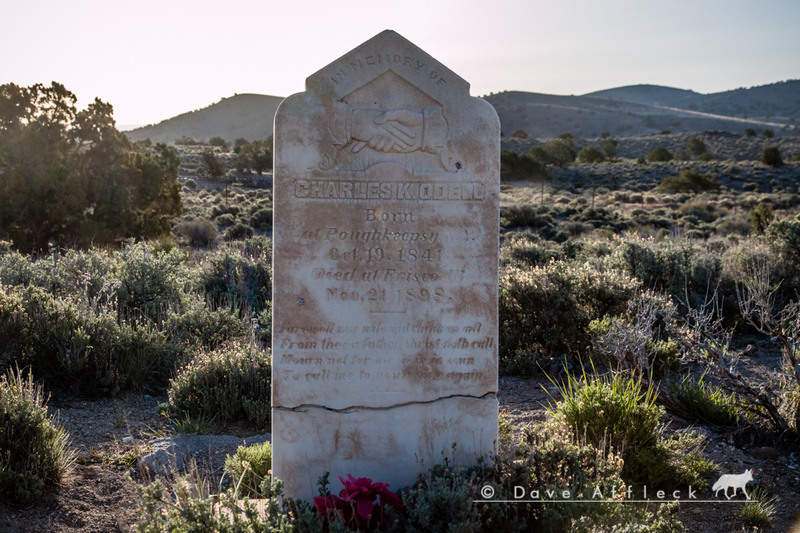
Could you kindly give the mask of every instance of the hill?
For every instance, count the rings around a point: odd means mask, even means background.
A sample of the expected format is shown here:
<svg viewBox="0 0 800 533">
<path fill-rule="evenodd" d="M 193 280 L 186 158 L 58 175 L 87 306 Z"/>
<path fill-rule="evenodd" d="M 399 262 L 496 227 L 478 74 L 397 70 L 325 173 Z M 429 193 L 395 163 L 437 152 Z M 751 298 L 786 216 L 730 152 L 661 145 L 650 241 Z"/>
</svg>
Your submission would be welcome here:
<svg viewBox="0 0 800 533">
<path fill-rule="evenodd" d="M 628 137 L 658 133 L 666 130 L 674 132 L 722 131 L 741 133 L 746 127 L 759 131 L 769 128 L 777 134 L 796 135 L 800 119 L 800 80 L 706 95 L 691 91 L 651 85 L 639 85 L 606 90 L 579 96 L 557 96 L 515 91 L 498 93 L 484 97 L 497 109 L 504 133 L 508 135 L 517 130 L 525 131 L 532 138 L 551 138 L 561 133 L 570 132 L 579 137 L 588 138 L 599 137 L 602 132 L 607 132 L 616 137 Z"/>
<path fill-rule="evenodd" d="M 740 134 L 748 127 L 759 132 L 770 128 L 777 135 L 797 135 L 800 124 L 800 80 L 792 80 L 763 86 L 704 95 L 693 91 L 653 85 L 636 85 L 605 90 L 578 96 L 564 96 L 515 91 L 510 91 L 484 96 L 498 111 L 504 135 L 521 129 L 531 138 L 550 138 L 569 131 L 580 138 L 595 138 L 606 132 L 619 138 L 654 134 L 665 131 L 678 132 L 723 131 Z M 201 110 L 185 113 L 157 124 L 136 129 L 126 132 L 131 139 L 172 143 L 184 136 L 200 141 L 218 135 L 229 141 L 242 137 L 249 140 L 266 139 L 272 132 L 274 114 L 282 98 L 255 94 L 242 94 L 226 98 Z"/>
<path fill-rule="evenodd" d="M 749 88 L 740 88 L 728 91 L 704 95 L 690 91 L 650 85 L 637 85 L 594 92 L 583 96 L 597 97 L 673 107 L 690 111 L 696 111 L 732 117 L 758 119 L 797 125 L 800 118 L 800 80 L 789 80 L 781 82 Z"/>
<path fill-rule="evenodd" d="M 272 135 L 274 114 L 283 97 L 252 94 L 239 94 L 222 100 L 203 109 L 182 114 L 154 125 L 150 125 L 125 132 L 132 141 L 148 139 L 154 142 L 172 143 L 183 137 L 206 141 L 211 137 L 218 136 L 232 142 L 237 138 L 244 138 L 251 141 L 265 139 Z"/>
</svg>

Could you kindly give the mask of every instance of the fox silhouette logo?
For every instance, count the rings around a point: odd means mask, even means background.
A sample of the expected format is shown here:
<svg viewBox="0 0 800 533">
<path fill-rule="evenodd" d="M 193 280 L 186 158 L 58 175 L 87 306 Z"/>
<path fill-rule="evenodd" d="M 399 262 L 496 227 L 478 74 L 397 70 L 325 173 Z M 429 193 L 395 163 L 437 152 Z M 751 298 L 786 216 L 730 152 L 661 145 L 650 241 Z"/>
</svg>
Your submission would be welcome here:
<svg viewBox="0 0 800 533">
<path fill-rule="evenodd" d="M 748 482 L 753 480 L 752 473 L 752 469 L 747 469 L 743 474 L 726 474 L 721 476 L 713 486 L 712 489 L 717 496 L 719 491 L 724 489 L 724 493 L 727 499 L 729 499 L 736 495 L 737 488 L 741 488 L 747 499 L 750 499 L 745 487 Z M 727 490 L 732 487 L 734 491 L 733 495 L 729 496 Z"/>
</svg>

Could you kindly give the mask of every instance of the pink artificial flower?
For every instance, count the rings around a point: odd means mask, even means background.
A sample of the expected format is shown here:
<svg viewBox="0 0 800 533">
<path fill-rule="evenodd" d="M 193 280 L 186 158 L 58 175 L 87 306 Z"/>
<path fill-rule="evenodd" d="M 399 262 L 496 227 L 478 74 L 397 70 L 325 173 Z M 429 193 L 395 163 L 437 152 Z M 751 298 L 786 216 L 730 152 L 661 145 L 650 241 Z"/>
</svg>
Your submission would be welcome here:
<svg viewBox="0 0 800 533">
<path fill-rule="evenodd" d="M 365 527 L 373 529 L 383 525 L 387 519 L 384 513 L 385 506 L 389 505 L 399 511 L 405 510 L 402 500 L 393 492 L 388 490 L 389 484 L 377 482 L 373 483 L 371 479 L 366 477 L 356 478 L 348 474 L 347 479 L 339 478 L 345 488 L 339 492 L 339 497 L 331 495 L 314 497 L 314 501 L 317 511 L 329 521 L 341 521 L 353 530 Z"/>
</svg>

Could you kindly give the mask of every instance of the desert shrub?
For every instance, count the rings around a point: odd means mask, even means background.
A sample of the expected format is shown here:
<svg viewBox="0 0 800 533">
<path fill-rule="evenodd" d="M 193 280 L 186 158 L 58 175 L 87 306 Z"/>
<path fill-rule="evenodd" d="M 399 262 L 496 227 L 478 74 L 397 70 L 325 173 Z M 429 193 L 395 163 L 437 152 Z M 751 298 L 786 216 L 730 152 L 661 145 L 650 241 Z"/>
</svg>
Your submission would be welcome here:
<svg viewBox="0 0 800 533">
<path fill-rule="evenodd" d="M 24 361 L 30 360 L 31 354 L 31 347 L 30 331 L 27 316 L 20 291 L 10 287 L 6 287 L 0 284 L 0 372 L 3 372 L 14 364 L 24 364 Z"/>
<path fill-rule="evenodd" d="M 528 231 L 511 234 L 501 248 L 501 262 L 505 262 L 512 261 L 525 264 L 532 266 L 541 266 L 553 259 L 561 259 L 565 257 L 562 248 L 552 241 L 543 240 L 537 235 Z"/>
<path fill-rule="evenodd" d="M 610 498 L 611 487 L 623 487 L 620 473 L 622 462 L 618 454 L 605 448 L 598 449 L 577 438 L 569 428 L 556 424 L 526 427 L 520 442 L 494 458 L 492 465 L 480 464 L 470 468 L 458 469 L 446 464 L 436 464 L 426 472 L 419 474 L 415 483 L 400 492 L 407 512 L 395 516 L 387 531 L 398 533 L 494 531 L 513 532 L 541 531 L 546 532 L 583 530 L 592 531 L 632 528 L 638 531 L 680 531 L 680 524 L 674 515 L 674 509 L 660 508 L 655 514 L 630 506 L 597 501 L 598 491 L 605 498 Z M 556 500 L 567 490 L 574 500 L 586 499 L 587 503 L 543 501 L 535 503 L 525 502 L 509 505 L 483 502 L 482 486 L 494 489 L 494 500 L 519 500 L 518 487 L 525 487 L 527 500 L 532 492 L 538 492 L 543 500 L 550 500 L 545 491 L 556 489 Z"/>
<path fill-rule="evenodd" d="M 603 162 L 607 159 L 603 152 L 593 145 L 589 145 L 580 150 L 577 156 L 577 161 L 580 163 L 589 163 L 587 164 Z"/>
<path fill-rule="evenodd" d="M 214 136 L 209 139 L 207 144 L 210 146 L 228 149 L 230 146 L 228 142 L 223 138 L 219 136 Z"/>
<path fill-rule="evenodd" d="M 165 330 L 169 332 L 171 342 L 184 345 L 189 347 L 198 345 L 212 350 L 231 340 L 243 338 L 246 332 L 241 320 L 236 312 L 227 307 L 220 307 L 212 308 L 199 298 L 194 298 L 190 302 L 186 311 L 182 313 L 171 313 L 165 326 Z"/>
<path fill-rule="evenodd" d="M 615 267 L 620 269 L 632 277 L 640 280 L 643 286 L 659 291 L 664 291 L 671 295 L 685 296 L 687 292 L 692 296 L 705 294 L 708 287 L 713 287 L 722 277 L 722 259 L 716 254 L 707 253 L 700 245 L 687 241 L 676 242 L 671 240 L 656 241 L 652 239 L 640 239 L 628 238 L 616 252 L 612 260 Z"/>
<path fill-rule="evenodd" d="M 777 511 L 777 499 L 774 495 L 769 495 L 763 487 L 760 485 L 751 490 L 749 499 L 743 503 L 738 515 L 739 520 L 741 520 L 745 526 L 755 529 L 770 527 Z"/>
<path fill-rule="evenodd" d="M 662 180 L 657 188 L 657 192 L 681 192 L 694 193 L 708 191 L 719 191 L 721 186 L 718 182 L 694 169 L 682 169 L 678 176 L 673 176 L 667 177 Z"/>
<path fill-rule="evenodd" d="M 574 147 L 574 136 L 566 136 L 551 140 L 542 146 L 533 146 L 527 154 L 544 166 L 553 165 L 560 167 L 564 167 L 575 160 L 576 154 Z"/>
<path fill-rule="evenodd" d="M 142 242 L 126 247 L 117 257 L 114 271 L 120 283 L 117 294 L 120 313 L 122 317 L 140 316 L 158 322 L 164 319 L 169 309 L 180 308 L 187 277 L 183 252 L 177 249 L 164 252 L 156 252 L 151 244 Z"/>
<path fill-rule="evenodd" d="M 268 500 L 264 510 L 265 519 L 261 518 L 252 502 L 240 499 L 231 488 L 216 495 L 210 495 L 207 484 L 197 481 L 197 475 L 180 477 L 168 491 L 160 480 L 136 487 L 139 498 L 139 519 L 136 530 L 140 533 L 186 532 L 263 533 L 287 533 L 295 531 L 323 532 L 323 521 L 308 503 L 283 497 L 282 484 L 279 480 L 265 483 L 261 491 Z M 348 530 L 330 528 L 330 533 L 343 533 Z"/>
<path fill-rule="evenodd" d="M 550 367 L 564 355 L 575 356 L 583 352 L 592 340 L 587 328 L 591 321 L 606 314 L 619 314 L 637 289 L 637 283 L 619 271 L 594 267 L 588 264 L 579 266 L 563 261 L 552 261 L 546 265 L 523 269 L 511 266 L 500 277 L 499 315 L 500 319 L 500 366 L 503 373 L 529 375 Z"/>
<path fill-rule="evenodd" d="M 228 227 L 232 226 L 236 223 L 236 219 L 234 215 L 230 213 L 225 213 L 216 217 L 214 221 L 218 226 L 223 227 Z"/>
<path fill-rule="evenodd" d="M 686 149 L 688 152 L 695 156 L 698 156 L 706 151 L 706 145 L 702 140 L 697 137 L 692 136 L 687 140 Z"/>
<path fill-rule="evenodd" d="M 550 179 L 550 175 L 544 164 L 536 159 L 527 154 L 520 154 L 512 150 L 503 150 L 501 153 L 501 177 L 505 180 L 530 180 L 541 181 Z"/>
<path fill-rule="evenodd" d="M 240 446 L 234 454 L 226 457 L 224 468 L 226 474 L 230 476 L 236 493 L 240 497 L 248 497 L 261 498 L 266 497 L 261 490 L 262 481 L 269 479 L 271 471 L 272 451 L 271 445 L 268 441 L 263 443 L 249 446 Z"/>
<path fill-rule="evenodd" d="M 708 384 L 704 381 L 705 373 L 697 379 L 688 374 L 681 377 L 680 381 L 673 381 L 670 385 L 670 395 L 676 408 L 684 418 L 716 426 L 734 426 L 738 424 L 740 410 L 734 393 L 728 393 L 718 388 Z"/>
<path fill-rule="evenodd" d="M 774 218 L 773 212 L 771 204 L 765 202 L 761 202 L 751 209 L 750 214 L 750 221 L 751 227 L 754 233 L 759 235 L 764 234 L 767 228 Z"/>
<path fill-rule="evenodd" d="M 754 129 L 752 128 L 745 128 L 744 131 L 744 135 L 748 137 L 754 137 L 757 135 Z"/>
<path fill-rule="evenodd" d="M 205 417 L 223 423 L 239 420 L 247 420 L 261 427 L 268 427 L 270 419 L 271 367 L 269 354 L 258 349 L 234 344 L 200 353 L 184 367 L 180 369 L 170 383 L 168 393 L 171 410 L 180 415 L 187 414 L 193 417 Z"/>
<path fill-rule="evenodd" d="M 197 280 L 199 290 L 213 308 L 226 307 L 242 313 L 252 313 L 255 317 L 268 307 L 271 297 L 271 254 L 268 242 L 254 239 L 236 245 L 232 243 L 208 259 L 199 273 Z"/>
<path fill-rule="evenodd" d="M 609 159 L 616 157 L 618 144 L 618 140 L 609 137 L 605 137 L 603 141 L 601 150 L 604 156 Z"/>
<path fill-rule="evenodd" d="M 698 161 L 703 162 L 707 162 L 715 160 L 715 157 L 710 153 L 706 151 L 704 151 L 696 157 Z"/>
<path fill-rule="evenodd" d="M 654 445 L 657 440 L 661 417 L 664 413 L 664 409 L 656 403 L 658 392 L 654 387 L 645 385 L 641 377 L 637 378 L 630 374 L 619 374 L 609 377 L 591 376 L 584 373 L 581 379 L 572 374 L 568 374 L 566 382 L 558 387 L 561 400 L 555 408 L 551 407 L 551 413 L 577 434 L 585 437 L 589 443 L 598 448 L 606 445 L 623 451 L 623 456 L 632 449 Z"/>
<path fill-rule="evenodd" d="M 622 477 L 629 483 L 667 490 L 689 486 L 704 490 L 708 485 L 705 477 L 718 469 L 716 465 L 702 456 L 702 449 L 705 439 L 702 435 L 692 432 L 658 438 L 653 445 L 632 449 L 626 456 L 626 462 Z"/>
<path fill-rule="evenodd" d="M 213 206 L 210 211 L 211 216 L 214 218 L 224 214 L 230 214 L 237 218 L 241 212 L 241 208 L 236 205 L 227 205 L 227 200 L 225 205 L 220 205 L 222 201 L 220 196 L 217 196 L 216 200 L 216 205 Z"/>
<path fill-rule="evenodd" d="M 700 475 L 708 472 L 715 467 L 703 459 L 698 452 L 700 441 L 697 437 L 679 438 L 675 441 L 659 438 L 660 419 L 664 413 L 664 408 L 657 404 L 658 392 L 654 385 L 644 383 L 641 376 L 637 378 L 632 374 L 618 374 L 608 377 L 588 376 L 585 372 L 580 380 L 569 373 L 565 383 L 559 386 L 561 402 L 550 409 L 555 418 L 596 447 L 608 446 L 621 452 L 624 464 L 620 474 L 627 483 L 642 484 L 652 487 L 673 487 L 677 483 L 692 481 L 696 484 L 701 481 Z"/>
<path fill-rule="evenodd" d="M 647 156 L 647 162 L 667 162 L 672 160 L 673 156 L 666 148 L 659 146 L 650 151 Z"/>
<path fill-rule="evenodd" d="M 622 217 L 619 212 L 613 212 L 605 208 L 597 207 L 598 208 L 587 209 L 572 216 L 571 219 L 575 221 L 584 222 L 590 224 L 597 229 L 606 229 L 617 233 L 626 229 L 630 226 L 630 222 Z"/>
<path fill-rule="evenodd" d="M 30 372 L 26 377 L 18 370 L 9 372 L 0 376 L 0 498 L 14 505 L 28 505 L 37 500 L 47 486 L 57 484 L 71 470 L 74 459 L 67 432 L 47 414 L 46 402 L 41 387 L 34 384 Z"/>
<path fill-rule="evenodd" d="M 695 199 L 683 203 L 677 211 L 683 215 L 692 215 L 704 222 L 713 222 L 718 218 L 719 212 L 716 206 L 713 202 L 709 202 L 703 199 Z"/>
<path fill-rule="evenodd" d="M 93 309 L 80 302 L 54 297 L 37 287 L 29 287 L 21 294 L 27 321 L 29 346 L 24 352 L 30 356 L 22 359 L 39 375 L 56 385 L 69 388 L 74 392 L 87 395 L 104 395 L 132 389 L 150 390 L 166 383 L 176 356 L 176 348 L 167 342 L 164 334 L 150 321 L 142 317 L 118 323 L 113 308 Z"/>
<path fill-rule="evenodd" d="M 717 225 L 715 231 L 719 235 L 725 236 L 732 235 L 745 236 L 749 234 L 751 228 L 751 224 L 747 216 L 738 212 L 738 214 L 728 215 L 721 219 Z"/>
<path fill-rule="evenodd" d="M 686 150 L 680 149 L 675 151 L 674 155 L 674 159 L 677 161 L 687 161 L 691 160 L 691 155 Z"/>
<path fill-rule="evenodd" d="M 679 368 L 678 345 L 673 341 L 664 338 L 666 325 L 675 313 L 675 306 L 664 297 L 651 292 L 643 292 L 630 300 L 627 310 L 622 314 L 613 318 L 607 315 L 590 323 L 589 329 L 595 338 L 595 353 L 613 368 L 618 370 L 623 369 L 645 377 L 660 377 Z"/>
<path fill-rule="evenodd" d="M 779 167 L 783 166 L 783 163 L 780 152 L 778 148 L 774 146 L 764 147 L 761 157 L 761 162 L 767 165 L 774 167 Z"/>
<path fill-rule="evenodd" d="M 435 465 L 428 472 L 418 474 L 415 482 L 401 493 L 407 511 L 405 515 L 398 515 L 388 531 L 399 533 L 412 532 L 420 532 L 443 533 L 459 531 L 474 531 L 480 522 L 480 510 L 473 500 L 479 497 L 479 479 L 475 472 L 466 473 L 462 470 L 457 470 L 447 465 Z"/>
<path fill-rule="evenodd" d="M 224 235 L 224 239 L 227 241 L 242 240 L 253 236 L 254 232 L 253 228 L 247 224 L 238 223 L 228 228 Z"/>
<path fill-rule="evenodd" d="M 555 240 L 557 233 L 557 226 L 549 213 L 547 208 L 543 208 L 527 204 L 515 205 L 501 208 L 501 212 L 500 223 L 502 228 L 530 228 L 544 239 Z"/>
<path fill-rule="evenodd" d="M 166 334 L 152 323 L 144 319 L 139 319 L 120 323 L 116 328 L 109 326 L 112 336 L 110 340 L 107 355 L 108 361 L 107 365 L 110 369 L 107 392 L 115 393 L 121 390 L 163 390 L 181 352 L 180 348 L 168 342 Z M 100 359 L 102 354 L 98 353 L 95 358 Z"/>
<path fill-rule="evenodd" d="M 208 247 L 214 244 L 218 231 L 216 225 L 212 222 L 206 219 L 193 219 L 195 220 L 183 221 L 175 228 L 175 233 L 191 246 L 196 247 Z"/>
<path fill-rule="evenodd" d="M 262 231 L 270 231 L 272 228 L 272 219 L 273 213 L 271 208 L 261 208 L 252 213 L 250 220 L 250 224 L 255 228 Z"/>
</svg>

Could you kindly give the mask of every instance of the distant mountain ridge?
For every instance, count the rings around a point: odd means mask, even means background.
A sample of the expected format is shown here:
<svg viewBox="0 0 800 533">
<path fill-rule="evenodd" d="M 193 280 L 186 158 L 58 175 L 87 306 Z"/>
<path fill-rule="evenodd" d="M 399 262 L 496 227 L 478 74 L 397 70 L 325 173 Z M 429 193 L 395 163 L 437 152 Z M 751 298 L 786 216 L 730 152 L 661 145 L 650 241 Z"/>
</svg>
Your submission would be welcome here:
<svg viewBox="0 0 800 533">
<path fill-rule="evenodd" d="M 484 96 L 498 111 L 504 135 L 520 130 L 533 138 L 551 138 L 566 131 L 582 138 L 595 138 L 606 132 L 616 137 L 627 137 L 657 133 L 666 130 L 677 132 L 722 131 L 741 133 L 746 127 L 757 130 L 772 129 L 776 135 L 797 135 L 800 124 L 800 80 L 790 80 L 767 85 L 704 95 L 690 90 L 645 84 L 608 89 L 579 96 L 565 96 L 516 91 L 508 91 Z M 183 137 L 206 141 L 215 135 L 231 141 L 241 137 L 250 140 L 266 139 L 272 133 L 274 113 L 283 98 L 256 94 L 239 94 L 222 100 L 203 109 L 183 114 L 159 123 L 125 132 L 132 139 L 171 143 Z"/>
<path fill-rule="evenodd" d="M 134 141 L 149 139 L 154 142 L 173 143 L 177 140 L 186 137 L 205 142 L 212 137 L 219 136 L 231 142 L 238 138 L 244 138 L 250 141 L 267 139 L 272 133 L 274 114 L 283 97 L 254 94 L 237 94 L 202 109 L 185 113 L 153 125 L 138 128 L 125 132 L 130 139 Z"/>
</svg>

